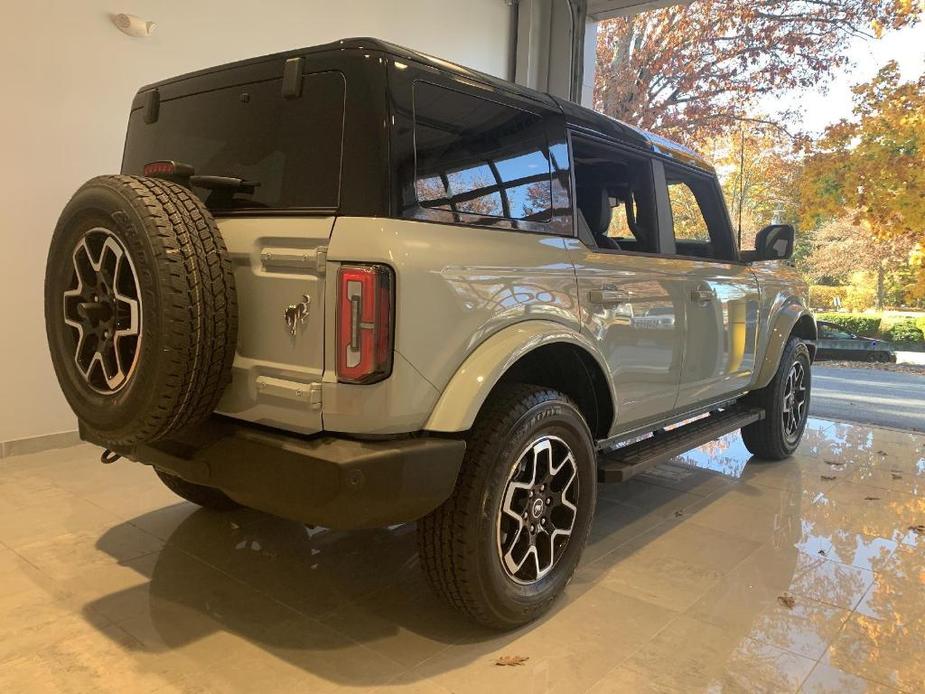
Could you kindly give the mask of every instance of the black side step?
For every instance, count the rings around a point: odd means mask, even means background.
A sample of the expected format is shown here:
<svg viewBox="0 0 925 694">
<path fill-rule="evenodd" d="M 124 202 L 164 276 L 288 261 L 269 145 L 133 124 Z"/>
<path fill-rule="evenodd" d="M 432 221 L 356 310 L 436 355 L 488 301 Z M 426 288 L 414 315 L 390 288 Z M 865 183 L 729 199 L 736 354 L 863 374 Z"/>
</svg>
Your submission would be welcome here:
<svg viewBox="0 0 925 694">
<path fill-rule="evenodd" d="M 598 482 L 621 482 L 651 467 L 754 422 L 764 418 L 764 409 L 735 406 L 727 409 L 714 412 L 707 416 L 671 430 L 657 433 L 653 436 L 617 449 L 599 457 Z"/>
</svg>

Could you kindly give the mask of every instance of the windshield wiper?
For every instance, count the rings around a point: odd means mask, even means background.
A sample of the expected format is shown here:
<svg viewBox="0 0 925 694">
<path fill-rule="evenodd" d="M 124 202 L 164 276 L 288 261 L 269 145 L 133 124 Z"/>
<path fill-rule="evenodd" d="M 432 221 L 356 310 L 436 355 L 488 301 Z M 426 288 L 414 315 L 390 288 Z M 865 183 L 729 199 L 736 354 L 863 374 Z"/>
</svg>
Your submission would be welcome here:
<svg viewBox="0 0 925 694">
<path fill-rule="evenodd" d="M 210 175 L 193 175 L 188 178 L 190 186 L 204 188 L 213 191 L 228 191 L 234 193 L 254 194 L 256 188 L 260 185 L 260 181 L 249 181 L 237 177 L 233 177 Z"/>
<path fill-rule="evenodd" d="M 171 160 L 161 160 L 146 164 L 143 168 L 144 175 L 150 177 L 161 178 L 175 182 L 188 188 L 194 186 L 221 193 L 230 193 L 233 197 L 234 193 L 253 194 L 260 183 L 259 181 L 249 181 L 236 177 L 213 175 L 197 175 L 193 166 L 184 163 Z"/>
</svg>

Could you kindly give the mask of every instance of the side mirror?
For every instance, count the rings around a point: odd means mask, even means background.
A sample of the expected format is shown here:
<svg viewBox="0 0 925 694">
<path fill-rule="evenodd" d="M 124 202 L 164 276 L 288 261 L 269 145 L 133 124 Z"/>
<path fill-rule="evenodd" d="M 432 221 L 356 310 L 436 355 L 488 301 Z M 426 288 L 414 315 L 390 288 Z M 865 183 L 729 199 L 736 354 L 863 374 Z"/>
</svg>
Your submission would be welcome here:
<svg viewBox="0 0 925 694">
<path fill-rule="evenodd" d="M 775 224 L 764 227 L 756 236 L 755 260 L 782 260 L 790 258 L 793 252 L 795 235 L 795 230 L 792 225 L 784 224 Z"/>
</svg>

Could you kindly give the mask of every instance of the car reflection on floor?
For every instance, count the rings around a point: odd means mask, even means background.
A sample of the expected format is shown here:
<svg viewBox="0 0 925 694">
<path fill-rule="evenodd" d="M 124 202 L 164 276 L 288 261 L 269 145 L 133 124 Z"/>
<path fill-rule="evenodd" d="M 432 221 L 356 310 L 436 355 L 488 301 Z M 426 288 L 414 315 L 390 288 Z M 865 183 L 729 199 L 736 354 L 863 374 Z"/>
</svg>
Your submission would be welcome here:
<svg viewBox="0 0 925 694">
<path fill-rule="evenodd" d="M 582 565 L 553 612 L 537 623 L 507 635 L 488 632 L 465 621 L 429 593 L 417 564 L 413 525 L 350 533 L 316 529 L 246 510 L 225 514 L 206 512 L 168 496 L 148 469 L 130 463 L 102 470 L 90 446 L 13 459 L 0 465 L 0 572 L 5 592 L 0 602 L 0 684 L 4 692 L 36 688 L 210 691 L 410 687 L 426 691 L 586 691 L 687 691 L 707 689 L 845 691 L 878 685 L 915 691 L 925 676 L 925 605 L 923 597 L 925 499 L 925 438 L 898 431 L 812 420 L 797 456 L 776 464 L 750 460 L 737 434 L 715 441 L 623 484 L 601 486 L 595 523 Z M 493 666 L 501 654 L 529 657 L 518 669 Z"/>
</svg>

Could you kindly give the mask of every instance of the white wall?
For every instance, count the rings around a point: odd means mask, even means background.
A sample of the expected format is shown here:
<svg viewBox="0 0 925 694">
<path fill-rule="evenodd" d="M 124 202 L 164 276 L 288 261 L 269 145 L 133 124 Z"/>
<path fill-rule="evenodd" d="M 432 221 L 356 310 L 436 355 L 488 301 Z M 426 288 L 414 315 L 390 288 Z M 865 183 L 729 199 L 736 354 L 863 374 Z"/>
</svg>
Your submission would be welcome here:
<svg viewBox="0 0 925 694">
<path fill-rule="evenodd" d="M 48 242 L 59 212 L 75 188 L 94 175 L 118 171 L 130 100 L 139 86 L 169 76 L 233 60 L 355 36 L 375 36 L 504 77 L 509 67 L 510 9 L 503 0 L 340 0 L 259 0 L 127 0 L 102 3 L 91 0 L 23 0 L 3 4 L 0 29 L 0 289 L 0 442 L 73 429 L 77 425 L 59 390 L 48 355 L 43 322 L 43 275 Z M 158 22 L 157 31 L 148 39 L 134 39 L 120 33 L 109 21 L 110 12 L 127 12 Z"/>
</svg>

